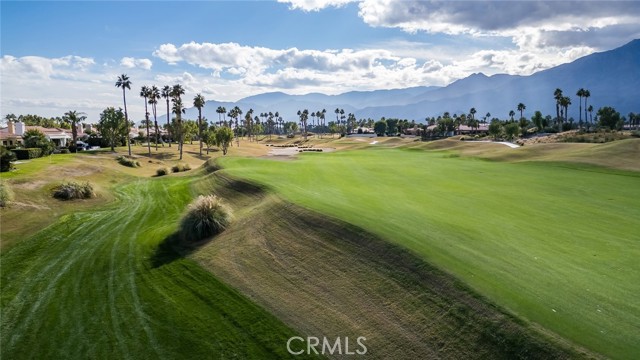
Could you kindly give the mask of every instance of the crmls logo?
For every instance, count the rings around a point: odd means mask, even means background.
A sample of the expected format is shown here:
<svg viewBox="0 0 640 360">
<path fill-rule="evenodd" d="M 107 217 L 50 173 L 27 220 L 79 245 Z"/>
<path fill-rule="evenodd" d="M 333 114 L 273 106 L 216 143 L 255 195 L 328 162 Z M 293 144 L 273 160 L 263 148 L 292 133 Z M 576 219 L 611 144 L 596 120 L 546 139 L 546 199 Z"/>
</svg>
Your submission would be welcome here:
<svg viewBox="0 0 640 360">
<path fill-rule="evenodd" d="M 332 355 L 336 354 L 343 355 L 363 355 L 367 353 L 367 348 L 364 344 L 366 338 L 361 336 L 356 339 L 357 349 L 353 351 L 355 344 L 351 343 L 352 347 L 350 348 L 349 338 L 347 337 L 342 338 L 338 337 L 333 342 L 325 337 L 322 338 L 322 342 L 319 337 L 308 337 L 305 339 L 301 337 L 295 336 L 288 339 L 287 344 L 287 349 L 290 354 L 296 355 L 300 355 L 305 353 L 310 355 L 313 354 Z"/>
</svg>

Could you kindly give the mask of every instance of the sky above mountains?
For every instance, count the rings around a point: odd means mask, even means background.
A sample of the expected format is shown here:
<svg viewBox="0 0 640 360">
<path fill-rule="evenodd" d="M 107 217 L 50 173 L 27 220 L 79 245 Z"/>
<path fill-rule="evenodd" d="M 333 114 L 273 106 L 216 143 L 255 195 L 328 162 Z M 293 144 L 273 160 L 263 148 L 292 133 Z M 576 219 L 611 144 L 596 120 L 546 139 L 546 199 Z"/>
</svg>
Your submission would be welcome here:
<svg viewBox="0 0 640 360">
<path fill-rule="evenodd" d="M 144 117 L 143 99 L 139 97 L 140 86 L 184 84 L 188 105 L 197 92 L 209 100 L 234 101 L 250 95 L 274 91 L 298 94 L 313 92 L 335 94 L 353 90 L 367 90 L 436 85 L 442 86 L 477 72 L 526 75 L 564 63 L 592 53 L 616 48 L 640 36 L 640 1 L 451 1 L 435 2 L 403 0 L 280 0 L 276 1 L 118 1 L 114 2 L 90 1 L 1 1 L 1 43 L 0 82 L 2 117 L 9 113 L 60 116 L 69 109 L 86 112 L 91 122 L 97 121 L 99 113 L 107 106 L 122 106 L 121 91 L 114 86 L 118 74 L 127 73 L 134 84 L 127 95 L 130 117 L 137 120 Z"/>
</svg>

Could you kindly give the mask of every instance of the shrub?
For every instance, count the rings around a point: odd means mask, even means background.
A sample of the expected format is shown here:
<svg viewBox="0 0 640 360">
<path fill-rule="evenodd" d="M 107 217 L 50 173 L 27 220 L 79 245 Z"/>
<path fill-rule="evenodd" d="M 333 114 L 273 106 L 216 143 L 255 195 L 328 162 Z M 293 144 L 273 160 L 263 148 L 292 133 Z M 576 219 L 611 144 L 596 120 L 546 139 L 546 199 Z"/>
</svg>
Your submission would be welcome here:
<svg viewBox="0 0 640 360">
<path fill-rule="evenodd" d="M 14 199 L 14 195 L 13 192 L 9 186 L 6 182 L 2 181 L 1 183 L 0 181 L 0 207 L 5 207 Z"/>
<path fill-rule="evenodd" d="M 63 154 L 67 154 L 71 153 L 70 149 L 64 148 L 60 150 L 60 153 Z"/>
<path fill-rule="evenodd" d="M 139 167 L 141 166 L 139 162 L 133 159 L 123 156 L 118 156 L 117 159 L 118 162 L 122 165 L 130 167 Z"/>
<path fill-rule="evenodd" d="M 86 182 L 81 184 L 74 182 L 69 182 L 56 186 L 53 190 L 53 197 L 62 200 L 85 199 L 94 197 L 95 195 L 93 187 L 90 183 Z"/>
<path fill-rule="evenodd" d="M 177 172 L 182 172 L 186 171 L 191 170 L 191 168 L 189 164 L 178 163 L 172 167 L 172 172 L 176 173 Z"/>
<path fill-rule="evenodd" d="M 37 158 L 42 157 L 43 153 L 41 148 L 28 148 L 24 149 L 19 149 L 11 150 L 15 153 L 18 160 L 25 160 Z"/>
<path fill-rule="evenodd" d="M 640 137 L 640 130 L 636 130 L 632 132 L 631 135 L 631 136 L 636 137 Z"/>
<path fill-rule="evenodd" d="M 193 241 L 197 241 L 220 233 L 228 227 L 232 219 L 232 212 L 216 195 L 209 195 L 207 196 L 200 196 L 189 205 L 180 225 L 180 233 L 183 239 Z"/>
<path fill-rule="evenodd" d="M 14 152 L 7 149 L 3 147 L 0 147 L 0 172 L 5 172 L 11 170 L 13 167 L 12 161 L 13 162 L 17 160 L 17 158 Z"/>
<path fill-rule="evenodd" d="M 163 167 L 156 170 L 156 175 L 158 176 L 162 176 L 167 175 L 171 172 L 170 171 L 168 167 Z"/>
</svg>

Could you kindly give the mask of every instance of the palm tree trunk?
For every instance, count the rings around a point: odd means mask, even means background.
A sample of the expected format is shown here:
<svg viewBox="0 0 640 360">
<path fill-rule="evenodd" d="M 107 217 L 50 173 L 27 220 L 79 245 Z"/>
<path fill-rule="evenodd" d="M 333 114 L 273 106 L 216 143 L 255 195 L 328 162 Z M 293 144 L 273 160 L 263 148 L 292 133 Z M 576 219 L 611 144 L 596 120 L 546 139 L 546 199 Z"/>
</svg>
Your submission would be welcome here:
<svg viewBox="0 0 640 360">
<path fill-rule="evenodd" d="M 202 156 L 202 149 L 203 145 L 202 138 L 202 134 L 201 115 L 201 110 L 199 107 L 198 126 L 199 145 L 199 155 Z"/>
<path fill-rule="evenodd" d="M 127 131 L 126 138 L 128 146 L 128 153 L 130 157 L 132 155 L 131 151 L 130 136 L 130 125 L 128 119 L 128 115 L 126 103 L 125 87 L 123 85 L 123 95 L 124 109 L 126 125 Z"/>
<path fill-rule="evenodd" d="M 169 147 L 171 147 L 172 140 L 171 136 L 170 123 L 170 115 L 169 104 L 169 100 L 168 97 L 166 101 L 167 107 L 167 133 L 169 141 Z"/>
</svg>

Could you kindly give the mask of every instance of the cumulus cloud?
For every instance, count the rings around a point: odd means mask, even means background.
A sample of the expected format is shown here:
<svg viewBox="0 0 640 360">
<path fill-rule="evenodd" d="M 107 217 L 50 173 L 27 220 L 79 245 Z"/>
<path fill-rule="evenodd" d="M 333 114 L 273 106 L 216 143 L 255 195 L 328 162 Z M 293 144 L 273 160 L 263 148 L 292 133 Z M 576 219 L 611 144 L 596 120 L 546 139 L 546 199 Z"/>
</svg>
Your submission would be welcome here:
<svg viewBox="0 0 640 360">
<path fill-rule="evenodd" d="M 75 56 L 68 56 L 57 58 L 48 58 L 36 56 L 15 57 L 8 55 L 4 55 L 0 61 L 0 69 L 4 76 L 15 74 L 21 74 L 28 77 L 48 78 L 52 76 L 70 76 L 73 72 L 86 70 L 95 64 L 94 59 Z"/>
<path fill-rule="evenodd" d="M 131 57 L 123 57 L 120 62 L 120 65 L 126 68 L 140 68 L 146 70 L 150 70 L 152 66 L 152 61 L 146 58 L 138 59 Z"/>
<path fill-rule="evenodd" d="M 306 11 L 318 11 L 328 7 L 341 7 L 349 3 L 360 1 L 358 0 L 278 0 L 278 2 L 283 3 L 289 4 L 291 9 Z"/>
<path fill-rule="evenodd" d="M 595 33 L 615 31 L 629 40 L 638 34 L 639 26 L 637 20 L 640 16 L 640 2 L 634 1 L 471 1 L 363 0 L 359 5 L 359 15 L 365 23 L 375 27 L 383 27 L 398 28 L 411 33 L 421 32 L 479 36 L 510 36 L 519 47 L 543 47 L 552 44 L 553 34 L 564 33 L 564 46 L 585 44 L 574 40 L 581 39 L 594 38 Z"/>
</svg>

